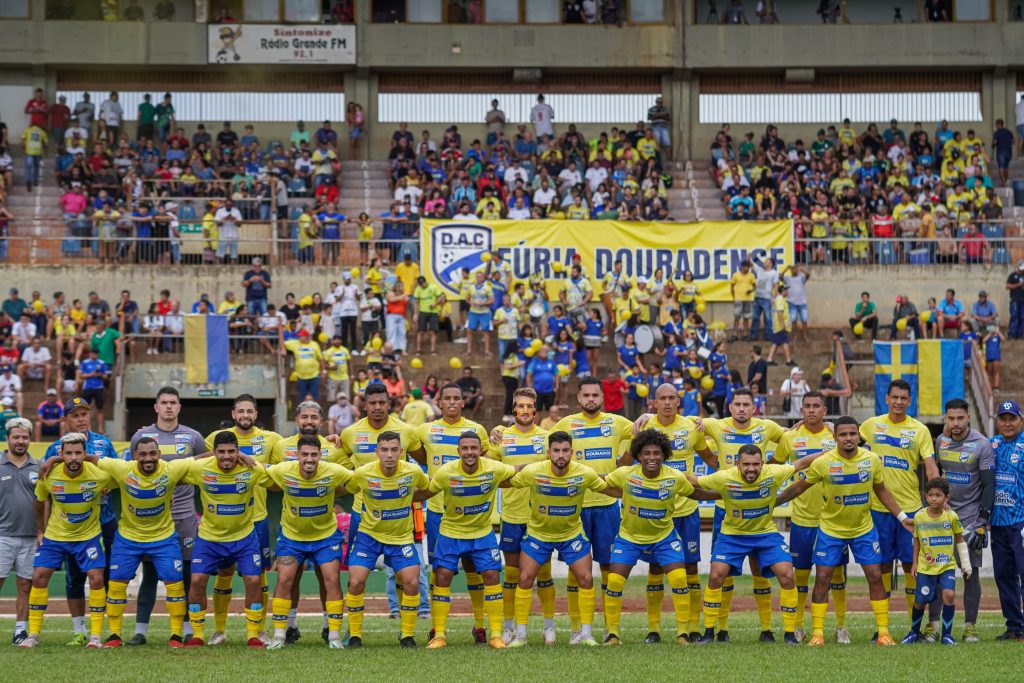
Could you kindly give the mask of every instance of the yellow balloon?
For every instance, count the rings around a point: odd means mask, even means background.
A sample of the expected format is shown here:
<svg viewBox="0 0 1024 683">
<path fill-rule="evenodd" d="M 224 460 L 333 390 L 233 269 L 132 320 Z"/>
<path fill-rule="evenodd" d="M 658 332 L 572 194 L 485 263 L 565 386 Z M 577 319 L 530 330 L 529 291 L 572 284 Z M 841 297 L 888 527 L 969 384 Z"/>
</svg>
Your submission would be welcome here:
<svg viewBox="0 0 1024 683">
<path fill-rule="evenodd" d="M 288 378 L 290 382 L 293 382 L 297 381 L 298 377 L 297 375 L 297 371 L 292 371 L 289 376 L 289 378 Z"/>
<path fill-rule="evenodd" d="M 706 310 L 706 302 L 702 299 L 695 299 L 695 309 L 698 314 L 703 314 Z"/>
<path fill-rule="evenodd" d="M 359 267 L 355 267 L 351 268 L 350 273 L 353 278 L 357 278 L 360 276 L 361 272 Z"/>
<path fill-rule="evenodd" d="M 481 260 L 485 262 L 488 262 L 492 260 L 492 256 L 490 252 L 483 252 L 481 255 Z"/>
<path fill-rule="evenodd" d="M 923 322 L 927 323 L 931 321 L 932 315 L 931 310 L 926 310 L 920 314 L 920 318 Z"/>
<path fill-rule="evenodd" d="M 896 321 L 896 328 L 901 331 L 906 329 L 908 323 L 906 318 L 901 318 Z"/>
<path fill-rule="evenodd" d="M 701 387 L 706 390 L 711 390 L 714 386 L 714 379 L 709 375 L 705 376 L 701 379 Z"/>
<path fill-rule="evenodd" d="M 563 364 L 557 364 L 557 372 L 559 376 L 567 376 L 570 372 L 570 368 Z"/>
<path fill-rule="evenodd" d="M 700 378 L 703 373 L 699 367 L 692 366 L 687 370 L 692 378 L 696 379 Z"/>
<path fill-rule="evenodd" d="M 853 331 L 855 335 L 859 336 L 863 334 L 864 330 L 864 325 L 862 322 L 858 322 L 853 325 Z"/>
<path fill-rule="evenodd" d="M 649 386 L 643 383 L 639 383 L 635 385 L 635 390 L 637 395 L 642 398 L 648 396 L 649 392 Z"/>
<path fill-rule="evenodd" d="M 38 313 L 42 312 L 44 309 L 44 303 L 40 300 L 35 300 L 32 304 L 33 309 Z"/>
<path fill-rule="evenodd" d="M 324 332 L 320 332 L 317 339 L 320 344 L 327 344 L 329 341 L 328 335 Z"/>
<path fill-rule="evenodd" d="M 680 398 L 684 397 L 686 393 L 686 390 L 681 388 L 681 389 L 678 390 L 677 393 Z"/>
<path fill-rule="evenodd" d="M 543 344 L 542 340 L 538 338 L 534 338 L 530 344 L 530 348 L 534 349 L 534 351 L 539 350 Z"/>
<path fill-rule="evenodd" d="M 552 263 L 552 270 L 557 273 L 564 271 L 564 265 L 560 262 L 556 261 Z"/>
<path fill-rule="evenodd" d="M 378 337 L 374 337 L 371 341 L 371 347 L 375 349 L 380 349 L 383 345 L 383 341 Z"/>
<path fill-rule="evenodd" d="M 536 351 L 532 346 L 528 346 L 523 352 L 526 357 L 532 357 L 535 355 Z"/>
<path fill-rule="evenodd" d="M 458 369 L 462 368 L 462 362 L 460 358 L 456 357 L 451 357 L 449 361 L 449 366 L 453 369 Z"/>
<path fill-rule="evenodd" d="M 298 303 L 300 307 L 305 307 L 312 306 L 313 302 L 313 296 L 309 295 L 301 297 Z"/>
<path fill-rule="evenodd" d="M 424 367 L 423 361 L 418 357 L 413 357 L 410 362 L 410 366 L 415 369 L 420 369 Z"/>
</svg>

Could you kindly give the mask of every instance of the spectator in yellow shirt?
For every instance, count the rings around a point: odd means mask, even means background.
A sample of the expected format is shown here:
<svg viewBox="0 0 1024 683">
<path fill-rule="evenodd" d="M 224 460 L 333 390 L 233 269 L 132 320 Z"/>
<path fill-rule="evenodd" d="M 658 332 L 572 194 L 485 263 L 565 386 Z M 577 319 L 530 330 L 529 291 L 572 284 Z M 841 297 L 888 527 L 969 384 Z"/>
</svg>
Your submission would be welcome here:
<svg viewBox="0 0 1024 683">
<path fill-rule="evenodd" d="M 395 268 L 395 276 L 402 282 L 404 291 L 408 295 L 412 295 L 416 287 L 417 280 L 420 276 L 420 269 L 419 264 L 413 261 L 411 252 L 405 251 L 403 255 L 403 260 Z"/>
<path fill-rule="evenodd" d="M 732 341 L 736 340 L 740 333 L 740 324 L 742 319 L 742 329 L 744 337 L 749 337 L 750 326 L 753 313 L 753 305 L 756 276 L 752 273 L 750 261 L 746 260 L 741 263 L 740 271 L 733 273 L 731 280 L 730 289 L 734 304 L 734 333 Z"/>
<path fill-rule="evenodd" d="M 318 344 L 311 340 L 308 330 L 303 329 L 298 332 L 298 339 L 286 342 L 280 351 L 281 356 L 291 352 L 294 358 L 294 374 L 296 382 L 298 400 L 303 401 L 310 395 L 314 401 L 320 401 L 320 379 L 324 364 L 322 352 Z"/>
</svg>

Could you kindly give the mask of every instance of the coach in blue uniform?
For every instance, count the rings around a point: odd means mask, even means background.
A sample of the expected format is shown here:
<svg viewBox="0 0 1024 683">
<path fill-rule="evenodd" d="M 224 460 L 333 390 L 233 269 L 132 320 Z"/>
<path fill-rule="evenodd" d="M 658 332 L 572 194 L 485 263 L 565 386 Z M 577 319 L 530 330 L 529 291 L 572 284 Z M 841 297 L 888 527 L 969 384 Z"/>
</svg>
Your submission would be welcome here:
<svg viewBox="0 0 1024 683">
<path fill-rule="evenodd" d="M 993 566 L 1001 607 L 1006 623 L 1006 631 L 996 639 L 1012 640 L 1024 637 L 1024 609 L 1022 603 L 1024 588 L 1024 472 L 1024 422 L 1019 404 L 1014 401 L 1004 401 L 998 405 L 997 428 L 998 434 L 991 442 L 996 455 L 995 499 L 991 518 Z"/>
</svg>

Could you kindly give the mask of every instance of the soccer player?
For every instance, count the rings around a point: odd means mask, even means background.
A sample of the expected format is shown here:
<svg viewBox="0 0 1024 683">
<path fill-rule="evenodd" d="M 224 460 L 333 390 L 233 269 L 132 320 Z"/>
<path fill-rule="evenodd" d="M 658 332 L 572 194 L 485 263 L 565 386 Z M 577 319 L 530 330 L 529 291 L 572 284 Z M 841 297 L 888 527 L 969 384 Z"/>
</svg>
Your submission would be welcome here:
<svg viewBox="0 0 1024 683">
<path fill-rule="evenodd" d="M 504 619 L 503 637 L 507 645 L 515 638 L 514 622 L 516 593 L 519 582 L 519 562 L 522 541 L 531 514 L 529 491 L 519 488 L 505 488 L 501 494 L 501 522 L 499 547 L 504 556 L 505 570 L 503 587 Z M 496 459 L 516 467 L 547 460 L 546 431 L 536 425 L 537 397 L 535 390 L 529 387 L 521 387 L 513 393 L 514 424 L 508 427 L 500 426 L 494 429 L 500 436 L 499 443 L 491 445 L 490 453 Z M 544 619 L 543 637 L 546 645 L 555 645 L 556 633 L 554 624 L 555 592 L 550 563 L 546 563 L 539 569 L 536 581 L 537 591 Z"/>
<path fill-rule="evenodd" d="M 911 387 L 905 380 L 897 379 L 889 383 L 886 394 L 887 414 L 865 420 L 860 426 L 860 433 L 866 447 L 878 455 L 882 462 L 884 484 L 904 511 L 911 517 L 922 507 L 917 470 L 923 465 L 925 481 L 939 476 L 931 435 L 927 426 L 906 414 L 911 402 Z M 898 560 L 903 564 L 905 583 L 905 594 L 908 613 L 912 612 L 916 591 L 916 578 L 909 572 L 914 558 L 912 531 L 898 523 L 888 512 L 880 500 L 873 496 L 870 504 L 880 543 L 882 580 L 888 594 L 892 592 L 894 561 Z"/>
<path fill-rule="evenodd" d="M 100 506 L 102 492 L 114 486 L 111 477 L 97 467 L 84 461 L 88 442 L 86 435 L 78 432 L 68 432 L 60 440 L 60 452 L 64 461 L 54 467 L 47 477 L 38 479 L 35 488 L 36 499 L 35 510 L 37 529 L 45 529 L 35 556 L 29 602 L 28 637 L 17 647 L 30 648 L 39 646 L 44 614 L 48 604 L 48 584 L 53 572 L 65 562 L 74 562 L 89 582 L 90 635 L 86 644 L 87 648 L 102 648 L 101 636 L 106 605 L 106 590 L 104 586 L 105 557 L 101 541 Z M 46 503 L 50 504 L 48 516 Z"/>
<path fill-rule="evenodd" d="M 412 503 L 415 491 L 427 489 L 429 479 L 419 466 L 403 459 L 405 451 L 400 432 L 384 430 L 375 435 L 376 461 L 358 467 L 345 488 L 361 501 L 362 519 L 356 531 L 354 521 L 349 533 L 354 535 L 347 556 L 349 579 L 345 602 L 349 615 L 349 648 L 361 648 L 366 579 L 382 555 L 386 566 L 390 566 L 402 586 L 400 643 L 403 648 L 416 648 L 414 635 L 419 601 L 418 580 L 420 561 L 413 539 Z"/>
<path fill-rule="evenodd" d="M 256 398 L 249 394 L 240 394 L 233 402 L 231 416 L 234 426 L 209 433 L 204 442 L 206 451 L 211 453 L 216 435 L 223 432 L 233 433 L 238 440 L 239 452 L 262 464 L 268 464 L 272 450 L 282 436 L 274 432 L 255 427 L 258 416 Z M 262 570 L 260 579 L 262 595 L 261 602 L 264 607 L 264 622 L 269 603 L 269 590 L 267 580 L 267 572 L 272 566 L 266 490 L 262 487 L 255 489 L 253 512 L 253 521 L 260 544 L 262 560 Z M 209 640 L 209 645 L 220 645 L 227 641 L 225 631 L 232 594 L 234 567 L 227 567 L 219 572 L 215 578 L 213 599 L 214 631 Z M 264 632 L 262 636 L 265 643 L 270 642 Z M 297 640 L 297 630 L 292 635 Z"/>
<path fill-rule="evenodd" d="M 482 429 L 466 429 L 457 439 L 458 458 L 436 469 L 431 476 L 427 493 L 418 496 L 432 500 L 440 498 L 444 506 L 433 554 L 435 583 L 432 596 L 432 614 L 434 634 L 427 646 L 430 650 L 447 646 L 446 627 L 450 608 L 451 584 L 461 561 L 468 575 L 477 573 L 483 583 L 483 594 L 490 631 L 490 648 L 501 649 L 507 647 L 502 636 L 502 615 L 501 556 L 491 522 L 491 513 L 496 501 L 499 486 L 516 473 L 515 467 L 484 457 L 486 437 Z M 442 410 L 446 412 L 445 400 L 442 396 Z"/>
<path fill-rule="evenodd" d="M 789 545 L 793 563 L 798 596 L 795 634 L 798 641 L 804 641 L 804 628 L 809 580 L 814 559 L 814 546 L 823 500 L 818 491 L 792 500 Z M 801 422 L 798 428 L 785 432 L 779 442 L 772 462 L 782 464 L 834 449 L 836 440 L 824 421 L 827 411 L 824 397 L 819 391 L 808 391 L 801 400 Z M 838 643 L 849 644 L 849 634 L 845 626 L 846 607 L 845 562 L 844 566 L 836 568 L 831 587 L 836 614 L 836 639 Z M 802 478 L 805 473 L 796 475 Z"/>
<path fill-rule="evenodd" d="M 465 403 L 462 387 L 453 383 L 448 383 L 441 388 L 436 401 L 443 416 L 439 419 L 416 427 L 414 433 L 419 447 L 408 452 L 409 457 L 427 467 L 427 475 L 432 478 L 443 465 L 460 460 L 459 445 L 461 435 L 468 430 L 479 435 L 483 449 L 483 455 L 487 454 L 487 433 L 482 426 L 463 417 Z M 473 638 L 478 645 L 486 642 L 484 584 L 478 571 L 466 570 L 466 580 L 474 617 Z M 434 553 L 445 508 L 445 496 L 433 496 L 427 500 L 426 525 L 428 563 L 432 566 L 436 563 Z M 430 586 L 434 585 L 434 572 L 431 572 Z"/>
<path fill-rule="evenodd" d="M 724 506 L 724 519 L 712 551 L 712 559 L 704 603 L 705 632 L 696 642 L 703 645 L 715 642 L 715 631 L 719 611 L 722 606 L 722 590 L 727 576 L 740 574 L 745 557 L 750 556 L 752 572 L 759 568 L 758 575 L 766 580 L 776 575 L 780 585 L 780 607 L 783 614 L 784 640 L 786 644 L 798 644 L 794 632 L 798 594 L 795 586 L 792 563 L 787 544 L 774 527 L 772 516 L 779 487 L 795 473 L 810 464 L 810 458 L 799 461 L 793 465 L 765 464 L 760 447 L 752 443 L 745 443 L 739 449 L 733 461 L 734 467 L 725 467 L 712 474 L 695 477 L 687 475 L 690 482 L 703 489 L 721 493 Z"/>
<path fill-rule="evenodd" d="M 84 434 L 86 438 L 86 453 L 101 457 L 118 458 L 118 454 L 107 436 L 90 430 L 92 406 L 84 398 L 74 397 L 65 406 L 64 425 L 65 433 L 77 433 Z M 65 575 L 66 598 L 73 625 L 74 635 L 68 646 L 81 646 L 87 642 L 85 611 L 86 607 L 85 590 L 86 575 L 73 560 L 68 563 Z M 100 517 L 101 533 L 103 538 L 105 581 L 107 576 L 114 535 L 117 529 L 117 517 L 110 502 L 109 495 L 105 490 L 101 495 Z M 43 457 L 44 461 L 61 453 L 61 440 L 48 445 Z"/>
<path fill-rule="evenodd" d="M 138 440 L 145 437 L 156 439 L 162 460 L 172 461 L 183 459 L 190 459 L 207 451 L 203 438 L 197 431 L 179 423 L 181 404 L 179 393 L 174 387 L 164 386 L 158 390 L 154 404 L 155 422 L 138 430 L 131 439 L 130 448 L 134 449 Z M 193 486 L 179 486 L 174 489 L 171 506 L 171 514 L 180 547 L 183 563 L 183 582 L 187 595 L 190 585 L 191 559 L 198 528 L 195 504 L 195 492 Z M 142 577 L 137 600 L 135 634 L 124 644 L 131 646 L 145 645 L 150 616 L 156 602 L 158 575 L 152 562 L 144 560 Z M 191 625 L 186 621 L 183 635 L 187 642 L 191 631 Z"/>
<path fill-rule="evenodd" d="M 973 572 L 968 546 L 963 537 L 963 528 L 957 513 L 947 507 L 950 489 L 948 481 L 942 478 L 935 478 L 925 484 L 927 507 L 914 517 L 914 545 L 915 557 L 911 572 L 918 580 L 912 615 L 911 631 L 902 639 L 901 644 L 913 644 L 922 639 L 921 626 L 926 605 L 937 601 L 941 594 L 941 616 L 942 620 L 941 643 L 945 645 L 956 645 L 952 635 L 952 626 L 955 608 L 956 562 L 954 558 L 954 547 L 959 558 L 965 582 Z"/>
<path fill-rule="evenodd" d="M 268 645 L 268 649 L 280 649 L 287 641 L 287 623 L 293 603 L 293 586 L 300 575 L 298 570 L 307 560 L 319 568 L 318 577 L 325 599 L 325 608 L 328 620 L 328 648 L 341 649 L 342 643 L 340 631 L 343 615 L 343 601 L 340 585 L 340 563 L 343 541 L 334 512 L 335 493 L 353 477 L 351 471 L 340 465 L 322 462 L 321 444 L 315 436 L 302 434 L 298 440 L 298 458 L 269 467 L 261 484 L 283 492 L 281 526 L 276 544 L 277 576 L 272 608 L 275 636 Z"/>
<path fill-rule="evenodd" d="M 620 627 L 623 592 L 628 576 L 638 560 L 642 559 L 658 567 L 660 574 L 667 574 L 671 589 L 676 628 L 676 644 L 687 644 L 691 616 L 684 542 L 677 531 L 674 515 L 681 497 L 698 497 L 694 487 L 686 478 L 686 473 L 665 464 L 674 451 L 673 444 L 664 431 L 648 428 L 631 441 L 630 459 L 639 463 L 620 467 L 604 478 L 609 487 L 622 491 L 624 516 L 613 546 L 608 586 L 604 602 L 606 631 L 604 645 L 612 646 L 621 644 Z M 657 631 L 651 630 L 644 642 L 653 643 L 660 642 Z M 672 385 L 662 385 L 670 388 L 678 404 L 678 395 Z M 663 394 L 659 402 L 668 404 L 667 396 Z"/>
<path fill-rule="evenodd" d="M 185 647 L 200 647 L 205 645 L 206 590 L 210 575 L 235 564 L 242 577 L 245 588 L 247 646 L 260 650 L 265 646 L 259 635 L 263 627 L 260 578 L 262 569 L 262 555 L 252 518 L 256 488 L 267 475 L 261 467 L 251 467 L 252 459 L 239 453 L 237 436 L 225 430 L 214 437 L 214 457 L 192 462 L 184 481 L 198 485 L 204 512 L 201 519 L 192 557 L 192 581 L 189 589 L 188 612 L 194 635 L 185 642 Z"/>
<path fill-rule="evenodd" d="M 677 387 L 665 382 L 656 389 L 654 398 L 655 414 L 647 423 L 647 429 L 654 429 L 664 434 L 669 440 L 670 450 L 664 462 L 665 466 L 682 473 L 694 473 L 695 453 L 700 455 L 702 461 L 717 470 L 718 458 L 708 447 L 704 435 L 690 418 L 679 415 L 679 396 Z M 700 518 L 696 501 L 686 496 L 678 496 L 672 516 L 675 531 L 682 543 L 687 582 L 686 586 L 689 602 L 689 627 L 677 633 L 686 633 L 688 640 L 697 640 L 702 601 L 698 563 L 700 559 Z M 654 563 L 649 568 L 646 597 L 647 602 L 648 632 L 644 643 L 660 643 L 660 626 L 663 598 L 663 568 Z M 622 457 L 622 464 L 632 464 L 636 448 L 631 448 L 630 454 Z"/>
<path fill-rule="evenodd" d="M 588 492 L 603 492 L 609 487 L 593 469 L 574 459 L 572 437 L 566 431 L 556 430 L 548 434 L 548 460 L 527 465 L 510 480 L 510 486 L 529 489 L 531 514 L 521 545 L 519 585 L 517 590 L 515 607 L 516 633 L 509 647 L 521 647 L 527 645 L 527 627 L 532 600 L 532 588 L 540 567 L 549 562 L 556 550 L 561 561 L 566 563 L 577 587 L 580 631 L 569 640 L 571 645 L 597 646 L 591 631 L 595 608 L 595 593 L 593 585 L 591 543 L 584 531 L 581 506 Z"/>
<path fill-rule="evenodd" d="M 876 516 L 870 513 L 869 504 L 872 493 L 900 523 L 904 528 L 912 528 L 912 522 L 886 487 L 880 458 L 870 451 L 859 447 L 860 437 L 856 420 L 845 415 L 834 422 L 835 450 L 807 457 L 815 459 L 802 477 L 790 484 L 776 499 L 777 505 L 791 500 L 816 484 L 820 484 L 819 493 L 824 500 L 815 545 L 815 582 L 812 594 L 812 635 L 808 646 L 824 646 L 824 621 L 828 606 L 828 594 L 835 569 L 841 565 L 843 554 L 851 548 L 856 561 L 861 565 L 869 587 L 869 596 L 877 630 L 876 643 L 881 646 L 895 645 L 888 629 L 889 615 L 889 601 L 882 582 Z"/>
<path fill-rule="evenodd" d="M 988 527 L 995 496 L 995 454 L 988 439 L 970 426 L 969 405 L 961 399 L 953 399 L 945 405 L 944 431 L 934 442 L 939 465 L 950 488 L 948 507 L 957 514 L 964 529 L 964 537 L 968 546 L 971 565 L 975 571 L 965 579 L 963 594 L 965 623 L 962 638 L 965 642 L 978 642 L 975 626 L 981 598 L 980 570 L 984 549 L 988 544 Z M 936 632 L 941 608 L 936 600 L 930 604 L 929 616 L 930 622 L 924 633 L 925 640 L 932 643 Z"/>
</svg>

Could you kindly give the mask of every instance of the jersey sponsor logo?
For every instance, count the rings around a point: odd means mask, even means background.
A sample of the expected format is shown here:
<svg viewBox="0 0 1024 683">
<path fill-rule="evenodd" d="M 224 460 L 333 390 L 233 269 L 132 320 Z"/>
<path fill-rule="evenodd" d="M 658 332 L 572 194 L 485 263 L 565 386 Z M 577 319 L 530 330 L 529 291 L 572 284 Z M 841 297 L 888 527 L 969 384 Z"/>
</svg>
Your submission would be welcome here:
<svg viewBox="0 0 1024 683">
<path fill-rule="evenodd" d="M 567 517 L 576 514 L 579 506 L 573 505 L 564 506 L 560 505 L 545 506 L 548 516 L 554 516 Z"/>
<path fill-rule="evenodd" d="M 491 505 L 490 501 L 475 505 L 465 506 L 461 508 L 461 514 L 467 515 L 476 515 L 489 512 Z M 456 512 L 459 513 L 459 508 L 456 508 Z"/>
<path fill-rule="evenodd" d="M 81 513 L 69 513 L 65 516 L 65 520 L 69 523 L 74 524 L 79 524 L 89 520 L 92 514 L 92 509 Z"/>
<path fill-rule="evenodd" d="M 762 507 L 741 510 L 741 517 L 744 519 L 754 519 L 769 514 L 770 508 L 768 505 L 763 507 Z"/>
<path fill-rule="evenodd" d="M 380 519 L 383 521 L 403 519 L 409 516 L 411 509 L 409 506 L 396 509 L 384 510 L 380 511 Z"/>
<path fill-rule="evenodd" d="M 840 504 L 845 505 L 864 505 L 868 503 L 870 497 L 868 493 L 864 493 L 860 494 L 856 494 L 843 496 L 841 498 Z"/>
<path fill-rule="evenodd" d="M 298 517 L 316 517 L 327 514 L 328 508 L 325 504 L 320 506 L 306 507 L 298 507 Z"/>
<path fill-rule="evenodd" d="M 909 471 L 910 467 L 909 462 L 906 460 L 896 456 L 886 455 L 882 457 L 883 466 L 887 468 Z"/>
<path fill-rule="evenodd" d="M 688 472 L 688 464 L 686 460 L 670 460 L 664 462 L 664 465 L 674 470 L 682 472 Z"/>
<path fill-rule="evenodd" d="M 932 536 L 922 539 L 930 546 L 948 546 L 953 544 L 953 536 Z"/>
<path fill-rule="evenodd" d="M 637 517 L 644 519 L 652 519 L 654 520 L 663 519 L 668 515 L 668 511 L 663 509 L 659 509 L 637 508 Z"/>
<path fill-rule="evenodd" d="M 161 503 L 154 507 L 144 507 L 140 508 L 129 505 L 129 510 L 134 512 L 136 517 L 145 518 L 158 516 L 164 512 L 166 506 L 165 503 Z"/>
<path fill-rule="evenodd" d="M 607 460 L 613 458 L 612 448 L 608 447 L 602 447 L 598 448 L 586 448 L 581 451 L 577 451 L 577 460 L 581 459 L 586 461 L 597 460 Z"/>
<path fill-rule="evenodd" d="M 970 484 L 973 478 L 972 474 L 967 472 L 958 472 L 947 470 L 945 473 L 948 483 L 952 485 L 963 486 L 971 485 Z"/>
<path fill-rule="evenodd" d="M 239 515 L 244 513 L 246 509 L 245 503 L 240 503 L 236 504 L 217 504 L 213 505 L 213 512 L 218 515 L 231 516 Z"/>
</svg>

